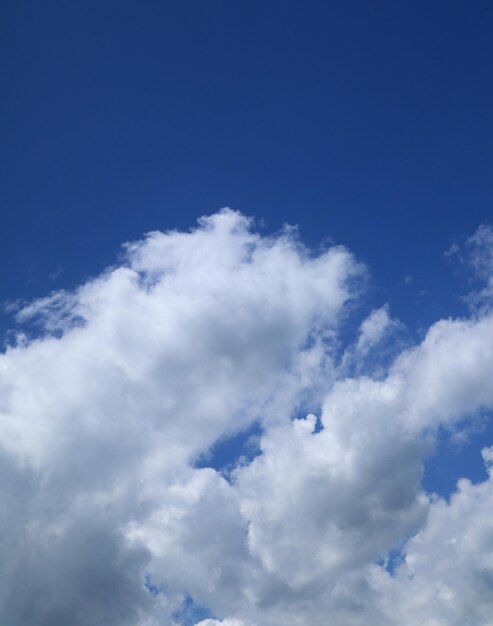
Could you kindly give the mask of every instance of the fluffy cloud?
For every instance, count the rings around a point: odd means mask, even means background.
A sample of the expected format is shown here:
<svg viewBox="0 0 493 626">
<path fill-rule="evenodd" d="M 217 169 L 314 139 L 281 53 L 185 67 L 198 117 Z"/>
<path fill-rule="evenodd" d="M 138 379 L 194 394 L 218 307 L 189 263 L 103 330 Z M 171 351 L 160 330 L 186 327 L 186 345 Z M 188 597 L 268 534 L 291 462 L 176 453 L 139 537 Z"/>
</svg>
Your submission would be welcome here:
<svg viewBox="0 0 493 626">
<path fill-rule="evenodd" d="M 289 230 L 265 238 L 254 231 L 252 222 L 238 213 L 226 210 L 202 220 L 193 232 L 150 233 L 145 239 L 126 245 L 123 262 L 72 292 L 59 292 L 25 306 L 17 315 L 24 334 L 0 356 L 0 481 L 3 504 L 0 514 L 0 622 L 9 626 L 122 625 L 279 626 L 373 624 L 414 626 L 419 623 L 485 626 L 493 621 L 492 543 L 493 477 L 476 486 L 463 479 L 449 502 L 422 490 L 423 465 L 441 429 L 460 425 L 478 411 L 493 408 L 493 318 L 485 288 L 481 305 L 468 319 L 442 320 L 433 325 L 419 345 L 402 350 L 389 366 L 375 367 L 374 351 L 398 327 L 385 306 L 370 313 L 340 355 L 347 302 L 359 296 L 365 270 L 344 247 L 332 247 L 316 257 L 303 247 Z M 258 454 L 252 459 L 242 455 L 229 473 L 200 465 L 214 445 L 256 425 L 260 432 Z M 487 285 L 491 284 L 489 230 L 483 226 L 468 243 L 476 268 Z M 490 465 L 493 453 L 485 448 L 484 459 Z M 394 554 L 399 556 L 393 568 L 387 567 Z"/>
<path fill-rule="evenodd" d="M 287 233 L 264 239 L 250 230 L 250 221 L 235 212 L 225 211 L 202 221 L 192 233 L 150 233 L 145 240 L 126 245 L 126 261 L 70 293 L 60 292 L 26 306 L 17 316 L 21 322 L 41 325 L 42 333 L 8 348 L 0 358 L 0 424 L 5 502 L 0 522 L 5 548 L 0 569 L 2 600 L 0 622 L 10 624 L 133 624 L 148 615 L 152 597 L 142 585 L 153 556 L 145 542 L 137 542 L 139 524 L 150 523 L 162 505 L 191 507 L 200 477 L 192 472 L 193 461 L 216 441 L 258 420 L 271 421 L 288 418 L 300 403 L 319 397 L 321 381 L 334 376 L 329 343 L 344 303 L 352 296 L 349 284 L 361 270 L 348 252 L 337 247 L 313 258 Z M 170 616 L 189 582 L 180 578 L 178 561 L 167 585 L 171 588 L 182 586 L 166 600 L 156 599 Z M 219 477 L 212 477 L 204 488 L 213 491 Z M 214 502 L 215 493 L 203 496 Z"/>
<path fill-rule="evenodd" d="M 489 468 L 486 482 L 475 485 L 465 478 L 459 481 L 457 491 L 448 503 L 440 498 L 432 501 L 427 525 L 407 544 L 405 560 L 398 570 L 395 579 L 380 579 L 380 601 L 385 603 L 385 612 L 398 623 L 414 626 L 425 623 L 442 626 L 477 625 L 491 624 L 493 612 L 493 530 L 491 522 L 493 511 L 493 473 L 491 468 L 492 454 L 491 448 L 482 451 Z"/>
</svg>

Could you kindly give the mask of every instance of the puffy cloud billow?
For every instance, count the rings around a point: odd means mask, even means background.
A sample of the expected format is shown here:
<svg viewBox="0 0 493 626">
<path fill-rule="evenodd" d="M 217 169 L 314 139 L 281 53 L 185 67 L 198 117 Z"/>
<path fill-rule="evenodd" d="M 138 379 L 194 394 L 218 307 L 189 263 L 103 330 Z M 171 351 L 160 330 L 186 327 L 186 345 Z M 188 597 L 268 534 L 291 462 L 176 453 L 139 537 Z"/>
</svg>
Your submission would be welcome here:
<svg viewBox="0 0 493 626">
<path fill-rule="evenodd" d="M 348 325 L 362 306 L 367 271 L 346 248 L 334 246 L 315 254 L 300 243 L 290 228 L 274 236 L 260 236 L 251 221 L 235 211 L 225 210 L 206 218 L 191 232 L 150 233 L 142 240 L 125 245 L 122 262 L 71 292 L 63 291 L 25 305 L 17 314 L 20 331 L 0 356 L 0 624 L 7 626 L 268 626 L 387 625 L 486 626 L 493 623 L 493 448 L 482 450 L 489 477 L 475 485 L 463 477 L 449 500 L 423 490 L 424 467 L 441 432 L 467 430 L 478 415 L 493 409 L 493 312 L 491 305 L 493 231 L 483 225 L 467 243 L 468 254 L 484 286 L 473 296 L 470 317 L 436 321 L 418 345 L 404 347 L 398 334 L 403 328 L 385 303 L 357 324 L 348 342 Z M 231 441 L 234 458 L 222 466 L 214 451 Z"/>
</svg>

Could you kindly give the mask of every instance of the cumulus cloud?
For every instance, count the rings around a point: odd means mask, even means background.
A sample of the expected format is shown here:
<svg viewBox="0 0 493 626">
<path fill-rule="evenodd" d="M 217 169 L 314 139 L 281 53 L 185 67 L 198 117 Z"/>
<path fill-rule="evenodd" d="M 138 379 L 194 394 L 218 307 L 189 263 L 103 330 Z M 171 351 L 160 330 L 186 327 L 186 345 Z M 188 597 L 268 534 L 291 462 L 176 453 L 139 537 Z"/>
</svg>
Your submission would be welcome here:
<svg viewBox="0 0 493 626">
<path fill-rule="evenodd" d="M 378 349 L 398 325 L 385 306 L 372 312 L 354 331 L 341 363 L 339 356 L 348 302 L 360 297 L 366 271 L 345 248 L 335 246 L 316 256 L 300 244 L 291 228 L 269 237 L 256 233 L 253 222 L 235 211 L 227 210 L 201 220 L 192 232 L 155 232 L 125 246 L 122 262 L 72 291 L 58 292 L 24 306 L 16 315 L 25 335 L 0 356 L 0 480 L 3 505 L 0 514 L 0 622 L 10 626 L 123 625 L 274 626 L 378 624 L 413 626 L 418 623 L 487 625 L 493 621 L 492 543 L 493 477 L 476 486 L 463 479 L 449 502 L 422 489 L 423 466 L 441 429 L 460 426 L 478 411 L 493 409 L 493 315 L 486 305 L 466 319 L 442 320 L 431 326 L 421 344 L 403 349 L 397 342 L 398 356 L 375 370 Z M 253 459 L 243 456 L 229 473 L 197 464 L 214 446 L 255 426 L 259 429 L 259 452 Z M 481 229 L 475 234 L 475 263 L 489 285 L 489 239 Z M 493 452 L 485 448 L 484 461 L 491 467 Z"/>
<path fill-rule="evenodd" d="M 483 450 L 483 456 L 488 466 L 488 480 L 475 485 L 465 478 L 458 482 L 457 490 L 449 503 L 440 498 L 432 502 L 427 524 L 409 543 L 406 549 L 406 558 L 399 569 L 395 580 L 381 580 L 381 600 L 386 602 L 386 613 L 399 623 L 415 626 L 424 623 L 457 626 L 464 624 L 491 624 L 493 612 L 493 530 L 491 522 L 493 510 L 493 475 L 491 464 L 493 455 L 490 448 Z"/>
<path fill-rule="evenodd" d="M 177 513 L 182 505 L 191 520 L 195 491 L 200 490 L 201 474 L 192 470 L 194 459 L 220 438 L 238 431 L 257 420 L 286 420 L 300 404 L 320 395 L 320 381 L 334 377 L 329 342 L 345 302 L 352 297 L 349 283 L 361 270 L 344 248 L 333 248 L 314 258 L 288 233 L 265 239 L 252 232 L 250 220 L 230 210 L 200 221 L 199 228 L 189 233 L 150 233 L 144 240 L 126 245 L 126 261 L 70 293 L 59 292 L 28 305 L 17 314 L 20 322 L 34 321 L 44 329 L 31 340 L 8 348 L 0 358 L 0 434 L 5 482 L 17 485 L 4 508 L 1 537 L 8 537 L 1 564 L 2 624 L 133 624 L 148 614 L 151 597 L 143 585 L 145 573 L 152 570 L 148 541 L 137 541 L 139 527 L 158 516 L 163 502 Z M 162 583 L 174 591 L 156 598 L 170 617 L 189 583 L 179 585 L 181 564 L 173 563 L 175 573 Z M 203 496 L 214 504 L 218 477 L 212 476 Z"/>
</svg>

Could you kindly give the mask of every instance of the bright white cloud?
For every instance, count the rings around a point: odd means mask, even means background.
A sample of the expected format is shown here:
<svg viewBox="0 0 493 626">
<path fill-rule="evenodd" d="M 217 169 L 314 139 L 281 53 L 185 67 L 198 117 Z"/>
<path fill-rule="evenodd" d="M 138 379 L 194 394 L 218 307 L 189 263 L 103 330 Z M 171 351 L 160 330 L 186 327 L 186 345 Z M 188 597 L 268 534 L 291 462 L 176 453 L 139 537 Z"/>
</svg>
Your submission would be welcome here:
<svg viewBox="0 0 493 626">
<path fill-rule="evenodd" d="M 463 480 L 449 503 L 422 490 L 423 465 L 439 428 L 456 424 L 481 409 L 493 409 L 493 315 L 486 303 L 468 319 L 442 320 L 433 325 L 420 345 L 402 350 L 390 366 L 376 371 L 368 356 L 398 324 L 391 319 L 386 306 L 372 312 L 361 324 L 340 362 L 339 326 L 365 272 L 346 249 L 337 246 L 316 257 L 302 247 L 289 229 L 272 238 L 257 235 L 250 220 L 231 210 L 202 219 L 194 232 L 154 233 L 125 247 L 125 261 L 72 292 L 59 292 L 25 306 L 17 315 L 21 324 L 37 323 L 43 329 L 36 339 L 24 339 L 0 356 L 0 482 L 3 504 L 0 514 L 0 622 L 13 626 L 171 626 L 194 618 L 193 606 L 206 607 L 217 619 L 195 620 L 202 626 L 313 626 L 367 624 L 415 626 L 421 624 L 485 626 L 493 622 L 492 544 L 493 478 L 475 486 Z M 251 461 L 242 460 L 227 478 L 211 468 L 198 468 L 195 462 L 215 444 L 257 422 L 261 423 L 260 454 Z M 489 240 L 483 226 L 470 241 L 481 276 L 489 284 Z M 402 564 L 390 575 L 382 564 L 392 550 L 401 550 Z M 483 458 L 490 465 L 493 454 L 489 448 Z"/>
</svg>

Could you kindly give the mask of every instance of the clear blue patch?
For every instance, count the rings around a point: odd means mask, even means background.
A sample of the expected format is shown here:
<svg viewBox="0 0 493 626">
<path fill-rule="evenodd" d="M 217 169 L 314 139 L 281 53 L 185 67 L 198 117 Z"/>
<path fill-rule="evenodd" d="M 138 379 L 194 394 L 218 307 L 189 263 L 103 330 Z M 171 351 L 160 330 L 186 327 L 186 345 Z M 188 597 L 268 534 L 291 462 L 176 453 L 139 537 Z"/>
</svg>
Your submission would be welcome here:
<svg viewBox="0 0 493 626">
<path fill-rule="evenodd" d="M 383 564 L 386 570 L 389 574 L 393 576 L 396 569 L 404 560 L 404 554 L 402 545 L 391 550 L 388 554 Z"/>
<path fill-rule="evenodd" d="M 323 430 L 324 430 L 324 428 L 323 424 L 319 415 L 316 415 L 316 421 L 314 430 L 314 434 L 317 434 Z"/>
<path fill-rule="evenodd" d="M 152 577 L 150 575 L 146 575 L 145 578 L 144 587 L 154 596 L 156 596 L 163 591 L 163 587 L 158 586 L 152 581 Z"/>
<path fill-rule="evenodd" d="M 254 458 L 260 454 L 259 441 L 262 434 L 261 424 L 258 420 L 246 429 L 228 438 L 221 439 L 205 454 L 198 458 L 194 465 L 197 468 L 201 468 L 210 467 L 220 472 L 224 473 L 242 461 L 249 462 Z"/>
<path fill-rule="evenodd" d="M 387 571 L 389 575 L 394 576 L 396 571 L 401 564 L 405 561 L 405 546 L 407 542 L 410 537 L 400 542 L 393 548 L 382 558 L 377 561 L 377 564 L 383 568 Z"/>
<path fill-rule="evenodd" d="M 482 448 L 493 445 L 493 419 L 491 414 L 482 414 L 474 424 L 474 428 L 470 430 L 462 441 L 452 437 L 450 432 L 442 431 L 437 442 L 435 454 L 426 460 L 423 482 L 423 488 L 430 493 L 436 493 L 443 497 L 448 499 L 456 490 L 457 481 L 461 478 L 468 478 L 473 483 L 478 483 L 483 481 L 488 477 L 481 453 Z"/>
<path fill-rule="evenodd" d="M 209 618 L 214 619 L 214 614 L 205 607 L 196 604 L 191 596 L 187 595 L 184 600 L 181 608 L 172 615 L 174 621 L 181 626 L 194 626 L 196 623 Z"/>
</svg>

